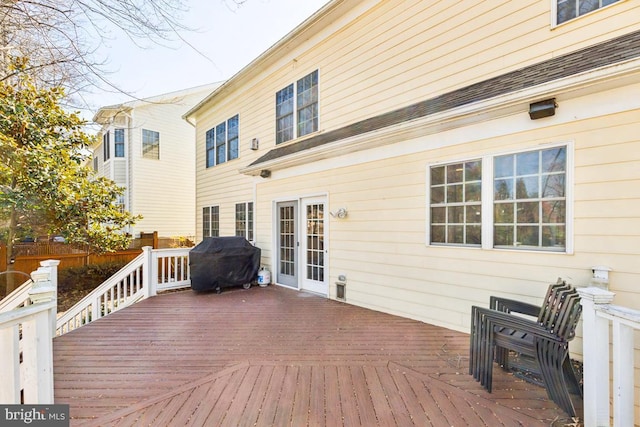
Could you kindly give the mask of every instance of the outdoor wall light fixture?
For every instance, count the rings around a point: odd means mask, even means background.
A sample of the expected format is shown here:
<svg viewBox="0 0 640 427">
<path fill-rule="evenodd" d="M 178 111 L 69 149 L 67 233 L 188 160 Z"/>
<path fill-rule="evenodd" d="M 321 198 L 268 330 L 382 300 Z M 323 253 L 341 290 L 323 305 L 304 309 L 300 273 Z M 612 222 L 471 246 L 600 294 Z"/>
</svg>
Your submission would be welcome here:
<svg viewBox="0 0 640 427">
<path fill-rule="evenodd" d="M 257 138 L 253 138 L 251 141 L 250 145 L 250 149 L 256 151 L 254 150 L 258 150 L 259 146 L 259 139 Z"/>
<path fill-rule="evenodd" d="M 265 178 L 269 178 L 271 175 L 271 171 L 266 169 L 260 171 L 260 177 Z"/>
<path fill-rule="evenodd" d="M 347 217 L 347 209 L 345 208 L 339 208 L 337 211 L 333 212 L 329 212 L 332 217 L 336 218 L 343 219 Z"/>
<path fill-rule="evenodd" d="M 533 103 L 530 104 L 529 113 L 531 119 L 534 120 L 555 115 L 555 110 L 558 106 L 554 98 L 549 99 Z"/>
</svg>

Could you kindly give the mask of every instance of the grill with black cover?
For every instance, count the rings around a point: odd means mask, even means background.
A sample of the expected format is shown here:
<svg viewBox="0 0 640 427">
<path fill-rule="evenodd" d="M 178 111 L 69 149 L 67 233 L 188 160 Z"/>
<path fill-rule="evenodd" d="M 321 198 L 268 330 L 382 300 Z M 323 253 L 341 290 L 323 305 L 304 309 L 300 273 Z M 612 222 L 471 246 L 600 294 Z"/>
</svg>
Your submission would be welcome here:
<svg viewBox="0 0 640 427">
<path fill-rule="evenodd" d="M 197 291 L 214 290 L 221 293 L 222 288 L 238 286 L 250 287 L 252 282 L 256 280 L 260 264 L 261 250 L 254 246 L 243 237 L 231 236 L 227 237 L 207 237 L 189 252 L 189 260 L 192 290 Z"/>
</svg>

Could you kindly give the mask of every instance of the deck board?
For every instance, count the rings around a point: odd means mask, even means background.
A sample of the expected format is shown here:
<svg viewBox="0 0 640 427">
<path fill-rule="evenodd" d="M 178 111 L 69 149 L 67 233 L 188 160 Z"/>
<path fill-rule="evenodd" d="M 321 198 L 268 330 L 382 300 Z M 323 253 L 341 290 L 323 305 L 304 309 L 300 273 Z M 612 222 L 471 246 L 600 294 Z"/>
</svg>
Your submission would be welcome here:
<svg viewBox="0 0 640 427">
<path fill-rule="evenodd" d="M 219 295 L 186 291 L 157 296 L 117 312 L 54 340 L 54 382 L 56 403 L 70 403 L 71 426 L 126 426 L 141 425 L 180 426 L 237 425 L 258 426 L 382 426 L 501 425 L 543 426 L 566 416 L 556 405 L 549 401 L 543 388 L 527 383 L 497 368 L 494 372 L 494 393 L 488 393 L 467 373 L 469 337 L 465 334 L 279 287 L 270 286 L 265 288 L 229 289 Z"/>
</svg>

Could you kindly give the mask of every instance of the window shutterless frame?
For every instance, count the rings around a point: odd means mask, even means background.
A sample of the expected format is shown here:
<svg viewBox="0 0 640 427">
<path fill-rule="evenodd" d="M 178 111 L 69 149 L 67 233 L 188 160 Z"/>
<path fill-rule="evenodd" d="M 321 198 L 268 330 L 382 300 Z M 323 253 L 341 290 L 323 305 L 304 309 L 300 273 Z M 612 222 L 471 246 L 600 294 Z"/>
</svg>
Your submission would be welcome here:
<svg viewBox="0 0 640 427">
<path fill-rule="evenodd" d="M 554 26 L 559 25 L 590 13 L 618 2 L 622 0 L 551 0 L 552 4 L 552 25 Z"/>
<path fill-rule="evenodd" d="M 430 246 L 452 246 L 488 249 L 523 250 L 542 252 L 573 253 L 573 191 L 574 147 L 572 142 L 557 144 L 548 144 L 512 152 L 489 154 L 481 157 L 428 165 L 426 173 L 427 204 L 426 209 L 426 244 Z M 481 177 L 480 204 L 478 207 L 477 169 L 476 161 L 481 161 Z M 481 216 L 481 243 L 478 245 L 476 225 L 473 218 Z M 470 176 L 463 175 L 460 169 L 466 169 Z M 446 177 L 447 172 L 452 176 Z"/>
<path fill-rule="evenodd" d="M 205 167 L 208 168 L 221 164 L 239 157 L 239 114 L 236 115 L 206 131 L 205 136 Z"/>
<path fill-rule="evenodd" d="M 276 92 L 275 97 L 275 118 L 276 144 L 283 143 L 317 131 L 319 128 L 319 72 L 317 69 Z"/>
<path fill-rule="evenodd" d="M 203 207 L 203 221 L 202 226 L 203 234 L 203 238 L 208 237 L 219 237 L 219 206 L 215 206 L 207 206 Z"/>
</svg>

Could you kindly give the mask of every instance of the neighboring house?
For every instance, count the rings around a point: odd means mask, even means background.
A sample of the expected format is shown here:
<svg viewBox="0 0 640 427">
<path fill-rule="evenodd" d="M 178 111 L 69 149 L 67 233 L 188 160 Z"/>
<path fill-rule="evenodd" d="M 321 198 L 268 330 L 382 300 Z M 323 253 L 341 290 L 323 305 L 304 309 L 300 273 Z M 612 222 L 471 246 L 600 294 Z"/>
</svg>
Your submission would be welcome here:
<svg viewBox="0 0 640 427">
<path fill-rule="evenodd" d="M 159 237 L 184 237 L 193 238 L 195 234 L 195 149 L 193 143 L 195 128 L 181 118 L 184 113 L 218 86 L 216 83 L 143 99 L 100 108 L 92 120 L 102 126 L 93 150 L 93 167 L 98 176 L 108 177 L 124 188 L 125 192 L 119 203 L 125 210 L 143 217 L 128 232 L 138 238 L 140 233 L 158 231 Z"/>
<path fill-rule="evenodd" d="M 493 293 L 539 304 L 547 286 L 561 276 L 576 285 L 588 285 L 595 265 L 611 267 L 610 283 L 617 302 L 640 310 L 640 94 L 640 1 L 497 0 L 484 2 L 336 0 L 329 3 L 184 115 L 196 124 L 197 236 L 245 234 L 257 243 L 274 283 L 345 300 L 350 303 L 462 331 L 469 331 L 471 304 L 486 305 Z"/>
</svg>

